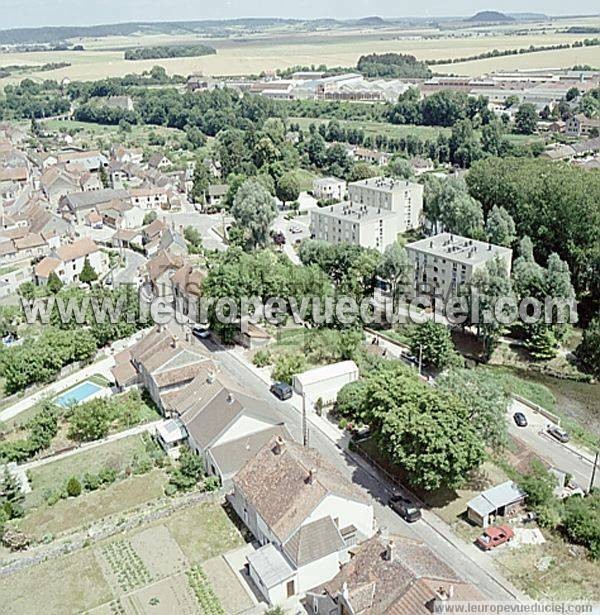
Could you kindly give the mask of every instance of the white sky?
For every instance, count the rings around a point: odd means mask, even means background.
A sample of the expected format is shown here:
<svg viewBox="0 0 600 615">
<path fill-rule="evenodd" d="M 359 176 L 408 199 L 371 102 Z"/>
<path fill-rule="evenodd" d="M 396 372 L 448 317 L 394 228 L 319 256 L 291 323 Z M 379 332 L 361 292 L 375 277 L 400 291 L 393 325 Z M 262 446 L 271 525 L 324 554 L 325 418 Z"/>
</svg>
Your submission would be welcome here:
<svg viewBox="0 0 600 615">
<path fill-rule="evenodd" d="M 169 21 L 234 18 L 245 17 L 283 17 L 306 18 L 328 17 L 341 18 L 356 18 L 373 15 L 385 17 L 469 15 L 481 10 L 497 10 L 505 12 L 538 12 L 551 15 L 572 14 L 599 14 L 598 0 L 575 0 L 569 3 L 562 0 L 529 0 L 526 4 L 521 0 L 497 0 L 496 4 L 487 0 L 454 0 L 448 3 L 437 0 L 422 0 L 417 4 L 395 0 L 270 0 L 222 0 L 214 2 L 203 0 L 77 0 L 0 0 L 0 29 L 57 25 L 81 25 L 115 23 L 133 21 Z"/>
</svg>

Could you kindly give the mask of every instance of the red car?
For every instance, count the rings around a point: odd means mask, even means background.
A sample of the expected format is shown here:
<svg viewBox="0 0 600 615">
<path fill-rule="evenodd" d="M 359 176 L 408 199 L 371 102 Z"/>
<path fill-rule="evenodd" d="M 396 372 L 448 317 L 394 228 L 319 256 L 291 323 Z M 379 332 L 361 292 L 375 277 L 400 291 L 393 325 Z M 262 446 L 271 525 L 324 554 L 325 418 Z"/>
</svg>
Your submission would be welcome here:
<svg viewBox="0 0 600 615">
<path fill-rule="evenodd" d="M 482 550 L 489 550 L 510 541 L 514 536 L 514 532 L 508 525 L 499 525 L 501 526 L 490 527 L 485 529 L 483 534 L 477 538 L 476 543 Z"/>
</svg>

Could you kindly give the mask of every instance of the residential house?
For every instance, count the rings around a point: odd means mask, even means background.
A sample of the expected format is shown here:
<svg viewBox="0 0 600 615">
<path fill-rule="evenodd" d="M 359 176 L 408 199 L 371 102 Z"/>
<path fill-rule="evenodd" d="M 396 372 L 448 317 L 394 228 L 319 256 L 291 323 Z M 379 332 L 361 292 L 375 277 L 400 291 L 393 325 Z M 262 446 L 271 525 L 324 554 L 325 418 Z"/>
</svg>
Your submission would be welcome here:
<svg viewBox="0 0 600 615">
<path fill-rule="evenodd" d="M 316 178 L 313 182 L 313 196 L 319 200 L 331 200 L 342 201 L 346 194 L 346 182 L 335 177 L 327 177 L 323 178 Z"/>
<path fill-rule="evenodd" d="M 184 261 L 182 257 L 165 250 L 161 250 L 146 263 L 146 280 L 149 285 L 154 296 L 164 298 L 167 302 L 172 303 L 174 298 L 174 288 L 171 280 L 173 275 L 184 267 Z"/>
<path fill-rule="evenodd" d="M 579 137 L 580 136 L 597 136 L 600 131 L 600 119 L 592 119 L 588 118 L 583 114 L 578 114 L 569 118 L 566 122 L 565 129 L 564 131 L 566 135 Z"/>
<path fill-rule="evenodd" d="M 169 227 L 161 235 L 157 248 L 160 251 L 167 251 L 175 255 L 184 256 L 188 254 L 187 242 L 182 234 Z"/>
<path fill-rule="evenodd" d="M 227 194 L 228 190 L 228 184 L 210 184 L 206 192 L 205 199 L 205 204 L 207 208 L 218 208 L 223 200 Z"/>
<path fill-rule="evenodd" d="M 163 153 L 158 152 L 153 154 L 152 154 L 148 160 L 148 167 L 155 169 L 163 169 L 171 166 L 171 162 Z"/>
<path fill-rule="evenodd" d="M 192 382 L 167 399 L 163 397 L 167 414 L 180 420 L 187 433 L 187 443 L 194 452 L 202 457 L 206 470 L 209 475 L 218 477 L 222 485 L 231 487 L 231 482 L 236 473 L 263 447 L 275 436 L 290 438 L 289 434 L 277 415 L 263 402 L 244 393 L 227 378 L 220 374 L 204 369 Z"/>
<path fill-rule="evenodd" d="M 354 147 L 354 156 L 353 156 L 356 161 L 363 162 L 379 166 L 385 166 L 390 160 L 392 155 L 388 153 L 361 147 Z"/>
<path fill-rule="evenodd" d="M 88 238 L 82 238 L 71 243 L 63 245 L 53 250 L 34 267 L 34 275 L 37 284 L 46 284 L 52 272 L 56 274 L 63 283 L 68 284 L 78 281 L 86 259 L 100 277 L 108 272 L 108 257 L 100 249 L 94 241 Z"/>
<path fill-rule="evenodd" d="M 94 172 L 98 172 L 101 167 L 107 168 L 109 164 L 108 159 L 99 151 L 96 150 L 92 151 L 68 151 L 60 152 L 56 155 L 58 164 L 68 164 L 75 163 L 84 167 L 87 171 Z"/>
<path fill-rule="evenodd" d="M 195 321 L 198 317 L 199 301 L 202 291 L 202 284 L 207 274 L 206 271 L 194 267 L 186 263 L 181 267 L 170 277 L 170 281 L 172 288 L 172 294 L 175 301 L 175 305 L 177 310 Z"/>
<path fill-rule="evenodd" d="M 40 178 L 40 185 L 43 192 L 52 206 L 57 207 L 61 197 L 71 193 L 78 192 L 82 190 L 77 177 L 70 174 L 60 167 L 55 166 L 46 170 Z"/>
<path fill-rule="evenodd" d="M 331 580 L 311 589 L 306 596 L 306 607 L 309 612 L 331 615 L 386 615 L 390 614 L 407 615 L 430 615 L 434 613 L 446 613 L 445 606 L 449 601 L 479 603 L 487 599 L 475 586 L 464 580 L 423 543 L 404 537 L 394 536 L 384 539 L 381 534 L 377 534 L 356 548 L 350 559 Z"/>
<path fill-rule="evenodd" d="M 130 196 L 128 192 L 124 190 L 106 189 L 87 192 L 74 192 L 61 197 L 59 201 L 59 209 L 62 215 L 66 220 L 73 221 L 78 224 L 85 224 L 85 217 L 90 211 L 95 210 L 116 200 L 120 200 L 125 202 L 129 202 Z"/>
<path fill-rule="evenodd" d="M 169 203 L 169 194 L 167 189 L 154 186 L 131 189 L 130 191 L 132 204 L 143 209 L 168 209 Z"/>
<path fill-rule="evenodd" d="M 288 598 L 306 591 L 332 579 L 339 573 L 340 564 L 348 559 L 348 548 L 375 534 L 375 525 L 373 508 L 367 495 L 347 479 L 315 450 L 276 436 L 244 465 L 233 478 L 233 493 L 228 498 L 237 514 L 262 546 L 247 557 L 249 575 L 267 601 L 272 604 L 279 604 Z"/>
<path fill-rule="evenodd" d="M 138 343 L 116 356 L 116 366 L 111 370 L 117 386 L 122 389 L 135 385 L 142 385 L 162 412 L 167 413 L 167 402 L 170 397 L 177 396 L 178 392 L 199 376 L 216 372 L 216 367 L 210 358 L 197 346 L 178 339 L 159 325 Z"/>
</svg>

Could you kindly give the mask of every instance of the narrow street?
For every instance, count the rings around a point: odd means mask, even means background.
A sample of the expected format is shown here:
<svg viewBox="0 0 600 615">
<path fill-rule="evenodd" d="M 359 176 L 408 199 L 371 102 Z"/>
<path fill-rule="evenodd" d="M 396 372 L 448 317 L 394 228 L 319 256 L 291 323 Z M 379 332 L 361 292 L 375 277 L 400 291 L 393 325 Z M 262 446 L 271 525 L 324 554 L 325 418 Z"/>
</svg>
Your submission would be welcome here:
<svg viewBox="0 0 600 615">
<path fill-rule="evenodd" d="M 468 544 L 454 534 L 448 526 L 434 514 L 425 509 L 422 521 L 408 525 L 386 505 L 392 489 L 391 485 L 376 475 L 372 469 L 349 453 L 346 448 L 347 442 L 342 439 L 335 441 L 329 436 L 336 428 L 328 429 L 326 433 L 311 422 L 309 428 L 309 444 L 317 450 L 349 479 L 365 491 L 372 500 L 379 526 L 391 533 L 422 541 L 463 576 L 491 597 L 500 600 L 527 599 L 524 595 L 502 576 L 488 554 L 482 552 L 472 544 Z M 293 437 L 298 441 L 302 440 L 300 402 L 297 396 L 291 402 L 280 402 L 271 394 L 267 383 L 233 351 L 224 348 L 209 340 L 200 341 L 194 338 L 192 343 L 204 346 L 211 352 L 223 371 L 236 381 L 244 392 L 262 401 L 282 418 Z M 177 335 L 184 336 L 183 326 L 172 320 L 170 326 Z"/>
</svg>

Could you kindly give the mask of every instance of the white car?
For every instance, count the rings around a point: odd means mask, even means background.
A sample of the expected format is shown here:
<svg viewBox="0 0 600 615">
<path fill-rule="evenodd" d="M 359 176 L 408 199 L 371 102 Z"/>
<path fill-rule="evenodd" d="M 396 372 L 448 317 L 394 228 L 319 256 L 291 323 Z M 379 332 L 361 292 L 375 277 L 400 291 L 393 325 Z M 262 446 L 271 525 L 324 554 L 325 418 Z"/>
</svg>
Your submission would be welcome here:
<svg viewBox="0 0 600 615">
<path fill-rule="evenodd" d="M 301 228 L 297 226 L 291 226 L 290 229 L 289 229 L 292 234 L 296 234 L 301 233 L 303 232 L 302 228 Z"/>
<path fill-rule="evenodd" d="M 206 326 L 200 325 L 195 325 L 192 329 L 192 334 L 196 337 L 200 339 L 205 339 L 209 337 L 210 337 L 210 331 Z"/>
</svg>

